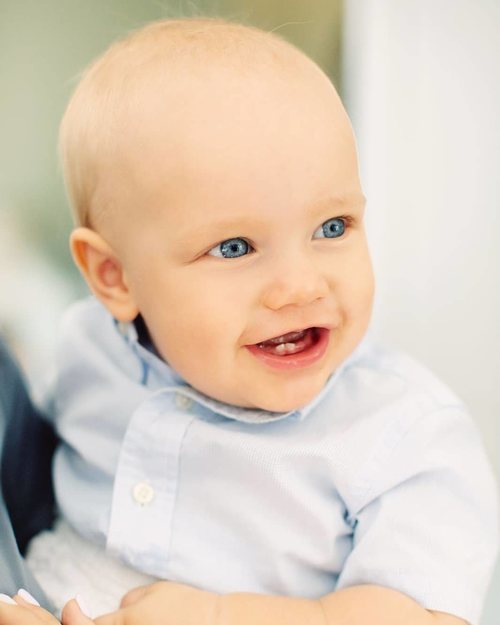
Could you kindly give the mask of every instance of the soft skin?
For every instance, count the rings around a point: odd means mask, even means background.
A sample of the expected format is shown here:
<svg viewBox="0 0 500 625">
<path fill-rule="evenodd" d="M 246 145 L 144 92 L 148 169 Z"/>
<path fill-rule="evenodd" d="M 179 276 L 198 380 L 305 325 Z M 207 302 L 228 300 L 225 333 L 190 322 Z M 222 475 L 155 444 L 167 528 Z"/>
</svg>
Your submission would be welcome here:
<svg viewBox="0 0 500 625">
<path fill-rule="evenodd" d="M 62 625 L 201 625 L 312 625 L 468 625 L 465 621 L 444 613 L 424 610 L 413 601 L 400 593 L 383 587 L 369 585 L 348 588 L 329 595 L 317 601 L 286 597 L 267 596 L 248 593 L 238 593 L 220 596 L 180 584 L 161 582 L 133 590 L 124 597 L 120 609 L 115 612 L 92 620 L 83 614 L 75 600 L 70 601 L 63 610 Z M 20 597 L 16 595 L 17 607 L 0 602 L 0 625 L 59 625 L 59 621 L 42 608 L 29 604 Z"/>
<path fill-rule="evenodd" d="M 359 343 L 367 328 L 372 305 L 373 277 L 363 224 L 364 198 L 360 186 L 354 141 L 348 118 L 331 83 L 311 62 L 290 68 L 286 81 L 271 68 L 256 76 L 213 67 L 202 78 L 179 76 L 175 90 L 166 97 L 142 96 L 138 114 L 128 120 L 128 131 L 119 152 L 122 156 L 110 167 L 100 193 L 121 208 L 118 220 L 111 209 L 98 224 L 98 232 L 81 227 L 72 234 L 73 254 L 94 293 L 118 320 L 129 321 L 141 312 L 159 353 L 192 386 L 214 398 L 235 405 L 284 412 L 307 404 L 321 389 L 330 375 Z M 261 362 L 244 347 L 288 332 L 316 326 L 330 329 L 328 349 L 319 362 L 297 370 L 276 371 Z M 220 258 L 207 253 L 221 242 L 238 236 L 251 244 L 250 253 L 238 258 Z M 346 219 L 346 233 L 338 238 L 326 238 L 317 232 L 325 221 L 337 217 Z"/>
</svg>

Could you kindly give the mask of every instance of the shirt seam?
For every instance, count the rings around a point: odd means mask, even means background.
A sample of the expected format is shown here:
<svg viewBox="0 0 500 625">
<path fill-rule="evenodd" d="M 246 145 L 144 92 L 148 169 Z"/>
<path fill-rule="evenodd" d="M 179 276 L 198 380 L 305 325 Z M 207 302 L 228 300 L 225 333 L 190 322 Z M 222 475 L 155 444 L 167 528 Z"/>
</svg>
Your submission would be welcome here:
<svg viewBox="0 0 500 625">
<path fill-rule="evenodd" d="M 443 405 L 431 411 L 421 414 L 416 415 L 410 422 L 405 429 L 401 431 L 399 436 L 389 436 L 383 437 L 392 439 L 388 445 L 385 441 L 375 449 L 370 458 L 365 462 L 354 480 L 355 485 L 355 504 L 349 514 L 350 521 L 355 523 L 355 518 L 365 505 L 376 490 L 377 479 L 379 475 L 381 461 L 389 462 L 399 444 L 407 437 L 417 424 L 449 410 L 458 410 L 464 413 L 464 408 L 462 404 L 458 403 Z M 394 434 L 394 424 L 387 428 L 388 435 Z M 372 476 L 371 480 L 367 480 L 367 476 Z"/>
</svg>

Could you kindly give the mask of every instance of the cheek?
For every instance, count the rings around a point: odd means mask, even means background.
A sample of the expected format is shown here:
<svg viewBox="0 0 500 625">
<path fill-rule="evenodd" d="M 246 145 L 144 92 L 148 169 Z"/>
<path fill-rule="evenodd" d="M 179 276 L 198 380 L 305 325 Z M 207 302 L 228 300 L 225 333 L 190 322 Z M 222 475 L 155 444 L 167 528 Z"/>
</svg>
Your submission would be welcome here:
<svg viewBox="0 0 500 625">
<path fill-rule="evenodd" d="M 149 298 L 149 314 L 143 313 L 154 342 L 161 355 L 175 367 L 176 362 L 189 363 L 195 351 L 197 361 L 220 360 L 231 357 L 230 351 L 237 346 L 238 340 L 245 328 L 248 317 L 248 306 L 235 284 L 233 289 L 223 288 L 217 280 L 197 279 L 190 273 L 186 275 L 173 276 L 168 280 L 163 280 L 161 284 Z"/>
<path fill-rule="evenodd" d="M 340 302 L 349 317 L 363 320 L 370 316 L 373 301 L 374 291 L 374 278 L 371 263 L 368 255 L 363 254 L 352 262 L 349 267 L 346 267 L 339 282 L 337 291 Z"/>
</svg>

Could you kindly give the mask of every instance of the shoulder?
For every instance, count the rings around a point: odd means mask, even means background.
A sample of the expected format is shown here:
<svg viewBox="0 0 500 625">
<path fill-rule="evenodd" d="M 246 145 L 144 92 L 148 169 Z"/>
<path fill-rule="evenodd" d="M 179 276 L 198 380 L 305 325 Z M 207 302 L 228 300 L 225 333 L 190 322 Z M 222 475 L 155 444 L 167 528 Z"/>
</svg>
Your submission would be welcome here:
<svg viewBox="0 0 500 625">
<path fill-rule="evenodd" d="M 470 419 L 462 402 L 453 391 L 426 367 L 402 352 L 364 341 L 329 382 L 319 406 L 323 417 L 329 421 L 336 430 L 338 426 L 350 442 L 365 457 L 372 457 L 377 453 L 387 453 L 393 448 L 412 430 L 423 430 L 426 435 L 431 430 L 428 421 L 437 422 L 440 418 L 435 415 L 452 414 L 454 419 Z"/>
<path fill-rule="evenodd" d="M 80 385 L 87 384 L 98 385 L 100 380 L 108 380 L 124 375 L 132 380 L 141 379 L 142 365 L 129 340 L 120 332 L 118 324 L 101 303 L 94 298 L 87 298 L 71 305 L 61 320 L 56 361 L 60 390 L 65 385 L 74 391 L 72 381 Z"/>
<path fill-rule="evenodd" d="M 366 340 L 346 364 L 344 375 L 351 383 L 355 382 L 363 393 L 378 395 L 384 395 L 388 401 L 405 399 L 409 398 L 419 406 L 422 412 L 426 413 L 446 407 L 463 408 L 463 402 L 454 392 L 427 367 L 404 352 L 383 346 Z"/>
<path fill-rule="evenodd" d="M 372 498 L 395 487 L 417 475 L 447 470 L 450 466 L 457 467 L 464 473 L 480 473 L 484 476 L 489 473 L 479 430 L 459 397 L 429 369 L 411 357 L 399 351 L 364 342 L 345 364 L 337 379 L 330 385 L 321 406 L 322 419 L 329 422 L 334 438 L 342 441 L 343 466 L 347 467 L 349 474 L 343 489 L 345 498 L 355 510 L 363 506 Z"/>
<path fill-rule="evenodd" d="M 453 481 L 452 475 L 473 491 L 492 494 L 495 489 L 494 480 L 479 428 L 462 402 L 452 390 L 427 368 L 409 356 L 398 351 L 366 344 L 345 372 L 346 379 L 356 380 L 360 395 L 366 394 L 369 398 L 361 401 L 368 402 L 367 424 L 372 423 L 371 429 L 367 426 L 364 431 L 371 433 L 365 445 L 365 456 L 358 466 L 358 480 L 365 487 L 364 494 L 369 499 L 402 484 L 420 484 L 427 479 L 433 489 L 440 480 L 444 483 Z"/>
<path fill-rule="evenodd" d="M 130 342 L 119 329 L 119 324 L 99 301 L 92 296 L 74 303 L 68 308 L 62 318 L 59 332 L 58 351 L 57 355 L 59 368 L 73 362 L 78 363 L 106 360 L 120 364 L 124 358 L 136 357 L 132 353 Z"/>
</svg>

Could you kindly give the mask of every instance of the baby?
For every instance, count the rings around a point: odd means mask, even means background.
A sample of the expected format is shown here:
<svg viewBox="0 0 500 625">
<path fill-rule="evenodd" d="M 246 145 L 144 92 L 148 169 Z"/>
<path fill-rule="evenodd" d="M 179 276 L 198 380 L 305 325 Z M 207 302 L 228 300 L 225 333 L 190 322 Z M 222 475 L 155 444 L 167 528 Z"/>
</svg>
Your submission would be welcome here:
<svg viewBox="0 0 500 625">
<path fill-rule="evenodd" d="M 97 624 L 327 625 L 477 625 L 496 554 L 497 528 L 496 487 L 475 426 L 457 397 L 419 364 L 401 354 L 374 346 L 366 339 L 375 288 L 363 222 L 364 205 L 351 126 L 333 85 L 311 60 L 274 34 L 220 20 L 190 19 L 153 23 L 112 46 L 83 76 L 62 122 L 61 145 L 67 183 L 78 223 L 70 238 L 73 255 L 95 298 L 75 305 L 64 323 L 53 415 L 62 443 L 55 458 L 54 479 L 61 520 L 52 531 L 35 538 L 27 561 L 57 609 L 77 590 L 92 604 Z M 0 624 L 55 622 L 48 613 L 18 597 L 16 606 L 0 602 Z M 71 625 L 89 621 L 70 603 L 62 620 Z M 127 595 L 120 610 L 115 611 L 127 590 L 152 583 Z"/>
</svg>

